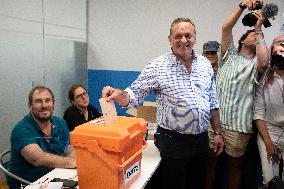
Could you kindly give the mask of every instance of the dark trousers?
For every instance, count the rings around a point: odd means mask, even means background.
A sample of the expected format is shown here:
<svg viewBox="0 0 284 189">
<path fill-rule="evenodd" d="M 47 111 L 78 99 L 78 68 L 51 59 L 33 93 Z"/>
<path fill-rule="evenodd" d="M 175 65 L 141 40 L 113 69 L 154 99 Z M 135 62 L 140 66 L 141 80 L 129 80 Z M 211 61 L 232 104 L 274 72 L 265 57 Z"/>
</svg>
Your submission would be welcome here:
<svg viewBox="0 0 284 189">
<path fill-rule="evenodd" d="M 159 188 L 168 189 L 176 188 L 183 189 L 203 189 L 207 172 L 208 150 L 208 134 L 204 133 L 197 135 L 186 135 L 180 134 L 176 132 L 167 130 L 159 127 L 157 131 L 160 134 L 155 135 L 155 144 L 158 148 L 160 152 L 161 158 L 161 162 L 158 170 L 159 172 L 159 177 L 157 177 L 159 180 Z"/>
</svg>

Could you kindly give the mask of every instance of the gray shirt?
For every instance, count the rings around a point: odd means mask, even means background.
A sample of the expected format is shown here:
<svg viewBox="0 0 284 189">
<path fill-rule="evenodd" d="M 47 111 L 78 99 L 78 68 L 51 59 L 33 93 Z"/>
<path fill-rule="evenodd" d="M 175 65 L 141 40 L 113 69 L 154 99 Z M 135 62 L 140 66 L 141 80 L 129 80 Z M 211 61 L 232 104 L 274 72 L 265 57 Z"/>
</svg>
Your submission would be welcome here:
<svg viewBox="0 0 284 189">
<path fill-rule="evenodd" d="M 256 95 L 254 105 L 254 120 L 258 120 L 257 119 L 265 121 L 268 125 L 272 125 L 282 127 L 284 127 L 284 105 L 282 96 L 283 90 L 283 81 L 280 77 L 280 76 L 275 73 L 274 72 L 274 76 L 272 85 L 269 84 L 265 86 L 263 81 L 262 83 L 257 85 L 256 91 Z"/>
</svg>

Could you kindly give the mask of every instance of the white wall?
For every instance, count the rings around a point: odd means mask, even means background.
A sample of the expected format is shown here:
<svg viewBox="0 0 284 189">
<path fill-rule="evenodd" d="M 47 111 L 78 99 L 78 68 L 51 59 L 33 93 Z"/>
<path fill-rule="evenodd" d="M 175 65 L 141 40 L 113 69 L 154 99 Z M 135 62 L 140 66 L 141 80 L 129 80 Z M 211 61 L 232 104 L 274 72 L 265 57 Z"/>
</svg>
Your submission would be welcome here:
<svg viewBox="0 0 284 189">
<path fill-rule="evenodd" d="M 220 41 L 221 29 L 224 20 L 230 13 L 233 9 L 237 7 L 240 1 L 218 0 L 208 0 L 204 1 L 196 0 L 144 0 L 140 1 L 136 0 L 90 0 L 89 4 L 88 57 L 88 68 L 100 70 L 114 70 L 141 71 L 149 61 L 163 53 L 170 50 L 167 38 L 172 20 L 178 17 L 189 17 L 195 22 L 197 31 L 197 42 L 195 49 L 201 54 L 203 43 L 209 40 L 215 40 Z M 266 40 L 267 44 L 271 44 L 272 39 L 279 33 L 280 21 L 279 17 L 275 20 L 271 22 L 273 26 L 264 30 Z M 235 41 L 243 32 L 248 29 L 239 22 L 234 30 Z M 275 3 L 279 5 L 280 13 L 284 12 L 284 0 L 269 0 L 265 3 Z"/>
<path fill-rule="evenodd" d="M 19 121 L 28 111 L 27 103 L 28 99 L 28 93 L 34 85 L 46 85 L 52 89 L 55 95 L 55 115 L 62 116 L 64 110 L 69 104 L 67 97 L 68 89 L 72 84 L 77 83 L 87 84 L 86 42 L 86 0 L 0 0 L 0 95 L 0 125 L 1 129 L 0 136 L 0 152 L 10 147 L 9 139 L 11 130 L 17 121 Z M 0 174 L 0 180 L 3 179 L 3 174 Z"/>
</svg>

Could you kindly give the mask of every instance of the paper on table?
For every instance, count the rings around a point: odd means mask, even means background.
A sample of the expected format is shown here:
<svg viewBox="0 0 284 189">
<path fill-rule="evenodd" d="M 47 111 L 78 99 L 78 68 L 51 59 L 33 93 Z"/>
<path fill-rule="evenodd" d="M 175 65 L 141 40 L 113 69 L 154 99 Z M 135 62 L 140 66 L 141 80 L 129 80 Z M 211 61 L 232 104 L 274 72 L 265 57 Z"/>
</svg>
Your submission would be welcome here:
<svg viewBox="0 0 284 189">
<path fill-rule="evenodd" d="M 51 182 L 46 185 L 48 186 L 44 186 L 43 184 L 33 184 L 29 185 L 26 187 L 24 188 L 27 189 L 61 189 L 63 186 L 63 182 Z"/>
<path fill-rule="evenodd" d="M 105 119 L 105 123 L 109 123 L 113 121 L 117 118 L 117 114 L 115 106 L 114 101 L 110 101 L 108 103 L 105 98 L 100 98 L 99 101 L 102 111 L 104 119 Z"/>
</svg>

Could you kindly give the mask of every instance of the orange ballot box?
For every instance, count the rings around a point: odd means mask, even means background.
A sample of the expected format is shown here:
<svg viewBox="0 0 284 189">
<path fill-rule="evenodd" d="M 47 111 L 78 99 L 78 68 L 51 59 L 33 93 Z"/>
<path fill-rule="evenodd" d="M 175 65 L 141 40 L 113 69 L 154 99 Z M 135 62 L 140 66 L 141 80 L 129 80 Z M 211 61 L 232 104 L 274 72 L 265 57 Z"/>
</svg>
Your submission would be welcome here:
<svg viewBox="0 0 284 189">
<path fill-rule="evenodd" d="M 141 165 L 142 151 L 147 145 L 144 139 L 147 128 L 147 122 L 141 118 L 118 116 L 116 120 L 106 124 L 103 119 L 97 119 L 76 127 L 70 134 L 71 144 L 75 146 L 76 154 L 77 170 L 80 189 L 127 189 L 137 178 L 141 172 Z"/>
</svg>

